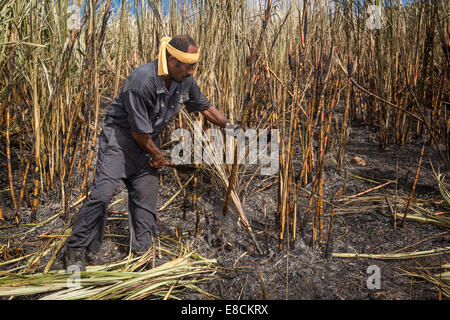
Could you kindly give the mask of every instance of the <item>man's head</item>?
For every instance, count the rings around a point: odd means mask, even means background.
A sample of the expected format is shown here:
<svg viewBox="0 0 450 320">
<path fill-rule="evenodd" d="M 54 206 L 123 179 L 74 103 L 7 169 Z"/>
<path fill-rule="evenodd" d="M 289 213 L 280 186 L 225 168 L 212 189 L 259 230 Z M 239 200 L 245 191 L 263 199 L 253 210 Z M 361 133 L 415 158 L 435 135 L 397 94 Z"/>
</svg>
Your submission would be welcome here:
<svg viewBox="0 0 450 320">
<path fill-rule="evenodd" d="M 167 60 L 167 64 L 169 76 L 176 81 L 180 82 L 186 79 L 193 74 L 195 70 L 196 64 L 190 64 L 184 63 L 169 54 L 169 52 L 166 52 Z M 186 35 L 179 35 L 174 37 L 170 40 L 169 44 L 175 48 L 181 51 L 189 53 L 198 53 L 198 48 L 194 40 L 190 36 Z"/>
</svg>

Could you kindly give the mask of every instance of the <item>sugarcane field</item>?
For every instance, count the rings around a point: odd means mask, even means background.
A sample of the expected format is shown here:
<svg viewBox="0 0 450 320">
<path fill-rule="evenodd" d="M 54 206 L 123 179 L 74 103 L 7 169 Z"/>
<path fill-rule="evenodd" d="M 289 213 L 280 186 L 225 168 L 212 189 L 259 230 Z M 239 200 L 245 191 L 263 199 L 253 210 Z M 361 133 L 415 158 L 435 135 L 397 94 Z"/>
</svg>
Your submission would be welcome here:
<svg viewBox="0 0 450 320">
<path fill-rule="evenodd" d="M 0 0 L 0 265 L 0 300 L 278 300 L 450 300 L 450 1 L 441 0 Z M 177 311 L 179 315 L 213 316 L 214 309 L 196 309 L 191 305 Z M 265 305 L 254 305 L 243 311 L 270 314 Z M 236 308 L 224 311 L 243 312 Z"/>
</svg>

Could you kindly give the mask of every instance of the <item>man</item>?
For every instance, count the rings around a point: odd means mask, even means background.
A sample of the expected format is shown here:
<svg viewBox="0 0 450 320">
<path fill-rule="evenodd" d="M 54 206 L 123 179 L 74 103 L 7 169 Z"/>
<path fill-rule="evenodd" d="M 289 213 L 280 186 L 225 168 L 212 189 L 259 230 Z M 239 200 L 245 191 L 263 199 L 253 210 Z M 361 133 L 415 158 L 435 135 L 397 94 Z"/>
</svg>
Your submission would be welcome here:
<svg viewBox="0 0 450 320">
<path fill-rule="evenodd" d="M 85 258 L 93 256 L 99 249 L 102 241 L 107 219 L 107 208 L 115 192 L 120 188 L 123 180 L 128 191 L 129 222 L 131 251 L 138 253 L 148 251 L 157 232 L 156 227 L 156 217 L 159 175 L 158 168 L 168 165 L 159 148 L 160 144 L 159 134 L 167 125 L 171 119 L 179 113 L 184 103 L 189 112 L 200 111 L 208 121 L 221 127 L 233 128 L 224 115 L 210 104 L 199 88 L 192 75 L 198 62 L 199 48 L 191 37 L 182 34 L 171 39 L 167 37 L 162 38 L 158 59 L 139 67 L 128 76 L 123 87 L 107 112 L 99 139 L 98 157 L 95 177 L 90 189 L 90 195 L 76 217 L 71 236 L 67 243 L 66 268 L 76 265 L 81 271 L 85 270 Z"/>
</svg>

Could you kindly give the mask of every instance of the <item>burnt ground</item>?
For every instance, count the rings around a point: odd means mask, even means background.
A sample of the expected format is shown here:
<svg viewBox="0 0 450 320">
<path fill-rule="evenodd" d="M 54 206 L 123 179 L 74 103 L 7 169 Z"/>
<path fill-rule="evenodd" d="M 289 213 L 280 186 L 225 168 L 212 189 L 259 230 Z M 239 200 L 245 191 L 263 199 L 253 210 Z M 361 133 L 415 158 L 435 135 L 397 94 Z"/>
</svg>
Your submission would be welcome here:
<svg viewBox="0 0 450 320">
<path fill-rule="evenodd" d="M 393 228 L 393 219 L 385 202 L 378 200 L 383 195 L 408 196 L 411 191 L 422 145 L 426 141 L 417 139 L 404 146 L 390 145 L 383 151 L 379 150 L 377 128 L 354 123 L 346 149 L 344 170 L 339 172 L 332 160 L 336 153 L 330 150 L 325 164 L 324 189 L 326 201 L 346 184 L 346 195 L 355 194 L 376 186 L 371 180 L 381 183 L 398 178 L 397 192 L 394 183 L 364 196 L 379 196 L 345 205 L 337 205 L 334 219 L 332 243 L 327 254 L 323 244 L 311 245 L 311 217 L 307 216 L 305 230 L 287 250 L 287 243 L 280 249 L 279 234 L 280 228 L 275 218 L 277 199 L 277 183 L 261 191 L 277 177 L 253 176 L 251 170 L 242 175 L 239 185 L 248 186 L 240 196 L 244 201 L 244 210 L 263 254 L 259 254 L 249 234 L 244 230 L 232 208 L 223 216 L 224 189 L 218 186 L 207 169 L 197 172 L 198 184 L 195 190 L 192 182 L 186 187 L 186 196 L 181 192 L 169 206 L 158 213 L 158 226 L 161 234 L 177 238 L 206 257 L 216 259 L 220 267 L 217 276 L 201 285 L 206 291 L 225 299 L 363 299 L 403 300 L 412 299 L 438 299 L 438 290 L 430 283 L 405 275 L 401 268 L 441 265 L 450 261 L 449 254 L 416 259 L 387 260 L 360 258 L 339 258 L 330 256 L 331 251 L 337 253 L 389 253 L 411 245 L 406 252 L 446 247 L 450 245 L 450 234 L 447 229 L 431 224 L 407 220 L 403 228 Z M 21 248 L 23 254 L 34 252 L 48 240 L 38 236 L 45 233 L 59 233 L 65 225 L 64 219 L 59 217 L 41 228 L 20 237 L 10 236 L 28 230 L 30 226 L 15 227 L 8 193 L 3 191 L 0 195 L 4 221 L 0 221 L 0 244 L 9 244 L 10 248 Z M 128 252 L 127 194 L 124 187 L 112 200 L 124 200 L 111 207 L 106 236 L 99 255 L 105 264 L 124 258 Z M 420 176 L 414 197 L 425 201 L 424 206 L 431 212 L 443 211 L 436 205 L 442 198 L 432 174 L 430 162 L 442 171 L 448 170 L 435 149 L 426 145 Z M 163 168 L 162 172 L 159 201 L 161 207 L 180 189 L 172 168 Z M 61 209 L 58 191 L 53 191 L 41 196 L 37 217 L 42 221 L 53 215 Z M 380 267 L 381 289 L 368 289 L 367 280 L 370 275 L 367 270 L 372 264 Z M 197 191 L 200 216 L 200 233 L 195 236 L 196 212 L 192 203 L 193 192 Z M 298 214 L 301 218 L 309 198 L 299 197 Z M 64 250 L 60 251 L 52 269 L 61 269 Z M 328 229 L 330 205 L 325 202 L 325 233 Z M 182 184 L 186 183 L 193 172 L 178 172 Z M 24 209 L 21 213 L 22 224 L 29 222 L 30 210 Z M 7 188 L 7 171 L 2 167 L 2 190 Z M 356 156 L 363 158 L 366 165 L 354 164 L 351 159 Z M 201 295 L 187 294 L 184 299 L 204 299 Z M 80 205 L 69 210 L 69 215 L 72 219 Z M 50 257 L 45 256 L 39 264 L 43 267 Z M 312 188 L 310 183 L 301 192 L 305 194 Z M 264 204 L 267 208 L 267 220 L 264 219 Z"/>
</svg>

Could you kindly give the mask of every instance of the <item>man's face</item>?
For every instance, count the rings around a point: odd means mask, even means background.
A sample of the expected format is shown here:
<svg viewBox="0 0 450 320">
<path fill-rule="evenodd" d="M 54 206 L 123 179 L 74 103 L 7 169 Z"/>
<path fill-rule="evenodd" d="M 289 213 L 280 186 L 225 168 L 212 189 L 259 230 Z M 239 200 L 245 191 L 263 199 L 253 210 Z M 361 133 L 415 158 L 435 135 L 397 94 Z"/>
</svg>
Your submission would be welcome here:
<svg viewBox="0 0 450 320">
<path fill-rule="evenodd" d="M 178 82 L 185 80 L 194 73 L 197 64 L 188 64 L 181 62 L 171 55 L 168 59 L 168 68 L 169 74 L 171 78 Z M 198 52 L 198 48 L 194 46 L 190 45 L 187 52 L 190 53 L 196 53 Z"/>
</svg>

